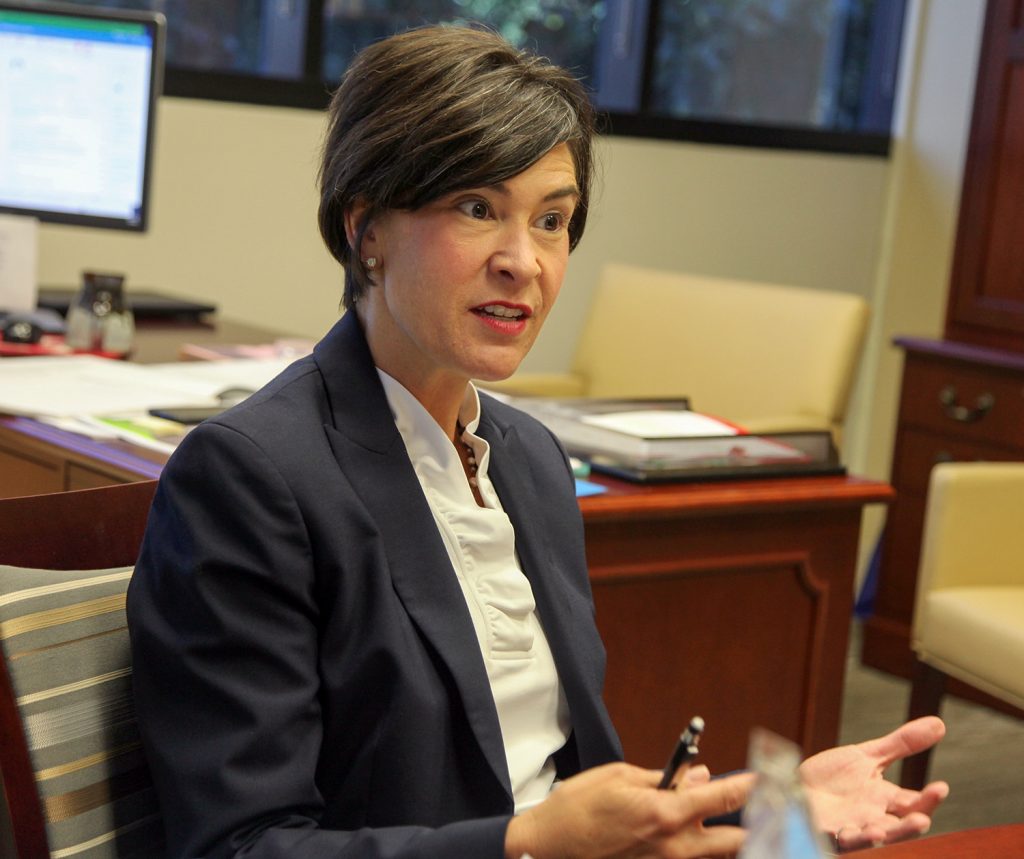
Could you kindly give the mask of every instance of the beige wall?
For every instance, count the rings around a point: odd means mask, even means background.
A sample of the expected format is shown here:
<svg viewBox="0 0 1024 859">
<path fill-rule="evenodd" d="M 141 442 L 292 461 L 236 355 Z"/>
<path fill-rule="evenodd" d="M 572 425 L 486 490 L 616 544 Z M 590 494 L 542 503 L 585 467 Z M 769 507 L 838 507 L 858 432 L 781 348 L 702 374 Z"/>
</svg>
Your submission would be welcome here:
<svg viewBox="0 0 1024 859">
<path fill-rule="evenodd" d="M 323 120 L 317 112 L 164 98 L 160 106 L 151 231 L 144 235 L 43 225 L 40 240 L 40 282 L 75 284 L 83 267 L 125 270 L 130 284 L 212 299 L 225 315 L 313 336 L 319 334 L 336 315 L 341 274 L 320 243 L 316 227 L 315 167 Z M 601 174 L 587 235 L 575 254 L 560 303 L 527 366 L 533 369 L 560 369 L 567 364 L 600 267 L 607 259 L 835 288 L 867 295 L 871 289 L 888 166 L 886 159 L 785 152 L 610 138 L 599 144 Z"/>
<path fill-rule="evenodd" d="M 44 284 L 74 284 L 85 267 L 125 271 L 131 285 L 208 299 L 218 304 L 223 315 L 307 336 L 319 336 L 337 316 L 342 272 L 326 253 L 316 228 L 315 171 L 323 119 L 318 112 L 163 98 L 159 110 L 150 230 L 144 235 L 45 225 L 40 230 L 39 280 Z"/>
<path fill-rule="evenodd" d="M 585 238 L 574 255 L 560 300 L 525 367 L 534 371 L 566 368 L 602 265 L 612 261 L 842 290 L 868 296 L 871 291 L 889 168 L 887 159 L 764 150 L 610 137 L 600 148 L 602 179 Z"/>
<path fill-rule="evenodd" d="M 847 460 L 854 470 L 877 477 L 887 476 L 899 367 L 898 354 L 887 344 L 893 333 L 936 334 L 940 332 L 983 2 L 979 0 L 912 0 L 909 7 L 897 142 L 892 159 L 763 150 L 618 138 L 600 143 L 602 178 L 585 240 L 574 255 L 562 296 L 525 368 L 533 371 L 566 369 L 601 266 L 610 260 L 848 291 L 869 297 L 874 309 L 869 345 L 853 402 L 846 439 Z M 336 317 L 342 276 L 319 242 L 315 221 L 315 166 L 323 119 L 316 112 L 164 98 L 160 107 L 151 231 L 145 236 L 43 225 L 40 240 L 40 281 L 73 284 L 84 267 L 124 270 L 132 284 L 214 300 L 224 315 L 311 337 L 321 334 Z"/>
<path fill-rule="evenodd" d="M 883 241 L 873 293 L 874 320 L 862 370 L 863 391 L 854 420 L 858 446 L 850 452 L 861 470 L 880 477 L 888 474 L 902 363 L 900 351 L 890 343 L 896 335 L 941 336 L 956 227 L 956 222 L 985 0 L 922 0 L 914 5 L 905 42 L 909 62 L 903 73 L 889 196 L 882 225 Z"/>
<path fill-rule="evenodd" d="M 883 480 L 889 477 L 899 395 L 902 353 L 891 344 L 894 335 L 941 337 L 957 216 L 985 0 L 919 0 L 911 5 L 903 52 L 910 60 L 903 68 L 890 187 L 882 225 L 882 242 L 873 294 L 874 314 L 857 389 L 851 404 L 845 454 L 852 469 Z M 884 511 L 876 509 L 866 512 L 861 544 L 861 557 L 867 560 L 884 523 Z"/>
</svg>

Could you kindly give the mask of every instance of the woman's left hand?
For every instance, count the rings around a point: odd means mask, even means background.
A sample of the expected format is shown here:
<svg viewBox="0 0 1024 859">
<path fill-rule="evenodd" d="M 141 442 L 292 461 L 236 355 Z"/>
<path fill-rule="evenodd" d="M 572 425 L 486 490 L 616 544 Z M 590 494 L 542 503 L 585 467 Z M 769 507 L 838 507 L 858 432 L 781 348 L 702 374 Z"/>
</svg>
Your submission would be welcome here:
<svg viewBox="0 0 1024 859">
<path fill-rule="evenodd" d="M 925 717 L 905 724 L 888 735 L 861 743 L 834 748 L 810 757 L 800 765 L 800 772 L 816 822 L 822 830 L 833 835 L 841 850 L 850 850 L 897 841 L 925 833 L 931 825 L 931 814 L 949 793 L 948 785 L 943 782 L 933 782 L 920 791 L 904 789 L 882 778 L 884 771 L 892 763 L 931 747 L 944 736 L 945 726 L 938 717 Z"/>
</svg>

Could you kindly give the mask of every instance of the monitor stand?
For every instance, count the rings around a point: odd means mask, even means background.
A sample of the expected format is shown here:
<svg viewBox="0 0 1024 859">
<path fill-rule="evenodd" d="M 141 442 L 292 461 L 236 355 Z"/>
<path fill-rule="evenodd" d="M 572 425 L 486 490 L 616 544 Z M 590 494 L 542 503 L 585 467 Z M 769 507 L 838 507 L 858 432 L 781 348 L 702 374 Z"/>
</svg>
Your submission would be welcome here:
<svg viewBox="0 0 1024 859">
<path fill-rule="evenodd" d="M 38 220 L 30 217 L 0 214 L 0 309 L 8 312 L 31 311 L 35 309 L 37 296 L 38 234 Z"/>
</svg>

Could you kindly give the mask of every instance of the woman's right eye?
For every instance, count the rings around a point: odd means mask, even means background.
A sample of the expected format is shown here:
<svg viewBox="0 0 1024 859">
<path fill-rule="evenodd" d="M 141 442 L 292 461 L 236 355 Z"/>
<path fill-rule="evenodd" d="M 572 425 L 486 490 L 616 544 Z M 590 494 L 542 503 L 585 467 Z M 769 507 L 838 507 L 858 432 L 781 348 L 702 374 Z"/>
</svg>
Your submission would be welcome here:
<svg viewBox="0 0 1024 859">
<path fill-rule="evenodd" d="M 458 205 L 462 212 L 472 218 L 480 220 L 486 219 L 490 214 L 489 206 L 484 201 L 477 199 L 464 201 Z"/>
</svg>

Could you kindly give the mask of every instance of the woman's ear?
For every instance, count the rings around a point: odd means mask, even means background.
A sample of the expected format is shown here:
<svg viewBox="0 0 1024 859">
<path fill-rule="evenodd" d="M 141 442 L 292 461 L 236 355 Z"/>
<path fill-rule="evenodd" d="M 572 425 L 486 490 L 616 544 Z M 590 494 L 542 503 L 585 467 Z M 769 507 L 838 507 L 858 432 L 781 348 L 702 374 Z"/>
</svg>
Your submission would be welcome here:
<svg viewBox="0 0 1024 859">
<path fill-rule="evenodd" d="M 369 205 L 363 198 L 359 198 L 346 209 L 344 215 L 344 221 L 346 237 L 354 255 L 359 256 L 360 250 L 355 245 L 360 226 L 368 211 Z M 364 234 L 363 239 L 373 238 L 372 228 L 368 228 Z"/>
</svg>

